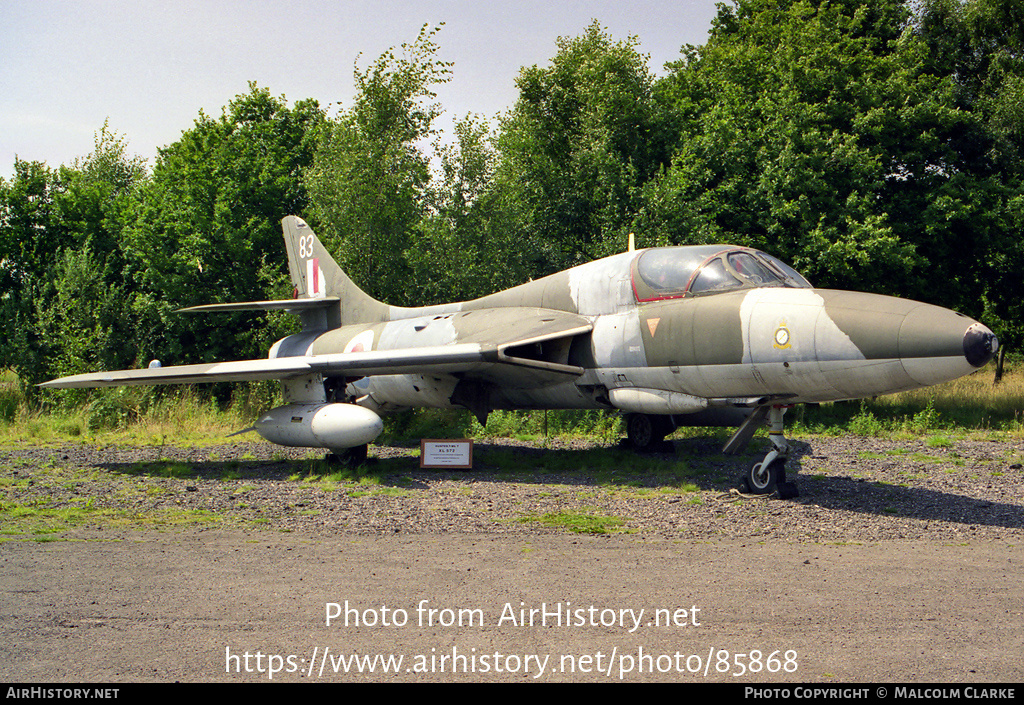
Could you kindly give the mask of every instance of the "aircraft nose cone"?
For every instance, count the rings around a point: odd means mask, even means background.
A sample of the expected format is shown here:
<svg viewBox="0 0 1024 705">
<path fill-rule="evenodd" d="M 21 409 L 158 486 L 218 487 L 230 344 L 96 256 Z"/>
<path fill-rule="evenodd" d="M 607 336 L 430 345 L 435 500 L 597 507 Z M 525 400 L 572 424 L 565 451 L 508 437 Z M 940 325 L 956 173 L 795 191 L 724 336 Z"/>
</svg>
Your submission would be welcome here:
<svg viewBox="0 0 1024 705">
<path fill-rule="evenodd" d="M 979 368 L 987 364 L 998 351 L 999 347 L 999 341 L 995 334 L 985 326 L 979 323 L 975 323 L 968 328 L 963 338 L 963 350 L 965 358 L 974 367 Z"/>
<path fill-rule="evenodd" d="M 899 330 L 899 347 L 902 363 L 909 376 L 921 384 L 933 384 L 949 380 L 971 373 L 989 361 L 998 349 L 998 342 L 995 335 L 986 326 L 963 315 L 950 310 L 925 304 L 917 304 L 906 316 Z"/>
<path fill-rule="evenodd" d="M 945 382 L 973 372 L 986 363 L 998 349 L 998 342 L 990 329 L 966 316 L 945 308 L 908 300 L 862 293 L 843 292 L 831 295 L 826 304 L 826 313 L 849 338 L 866 360 L 893 360 L 901 369 L 892 372 L 892 377 L 878 382 L 878 386 L 890 384 L 889 391 L 896 391 Z M 829 341 L 821 334 L 817 348 L 822 349 Z"/>
</svg>

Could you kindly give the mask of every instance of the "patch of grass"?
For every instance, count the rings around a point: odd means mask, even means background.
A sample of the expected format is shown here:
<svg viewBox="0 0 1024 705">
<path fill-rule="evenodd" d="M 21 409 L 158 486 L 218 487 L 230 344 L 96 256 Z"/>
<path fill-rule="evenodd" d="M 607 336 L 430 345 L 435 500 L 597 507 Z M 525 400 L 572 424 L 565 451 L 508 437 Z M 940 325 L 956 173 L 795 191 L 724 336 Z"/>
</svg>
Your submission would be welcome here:
<svg viewBox="0 0 1024 705">
<path fill-rule="evenodd" d="M 23 539 L 41 535 L 55 535 L 83 527 L 116 528 L 162 528 L 220 523 L 223 519 L 211 512 L 204 510 L 163 509 L 142 513 L 129 510 L 96 507 L 92 498 L 65 505 L 54 505 L 44 500 L 35 500 L 28 502 L 0 502 L 0 534 Z"/>
<path fill-rule="evenodd" d="M 344 491 L 347 496 L 355 498 L 367 496 L 406 496 L 413 494 L 415 490 L 404 489 L 401 485 L 409 485 L 413 481 L 408 477 L 401 477 L 389 483 L 383 472 L 371 471 L 365 465 L 353 468 L 347 466 L 330 464 L 322 459 L 302 461 L 306 466 L 306 472 L 289 474 L 288 481 L 301 483 L 303 487 L 326 492 Z"/>
<path fill-rule="evenodd" d="M 31 404 L 20 394 L 18 383 L 3 381 L 9 377 L 16 381 L 17 377 L 8 371 L 0 376 L 0 442 L 58 442 L 78 441 L 161 446 L 170 438 L 177 445 L 210 445 L 233 442 L 226 436 L 235 431 L 250 426 L 259 412 L 281 402 L 269 390 L 267 383 L 240 384 L 235 387 L 230 402 L 219 402 L 211 390 L 189 386 L 171 387 L 126 387 L 84 390 L 43 390 Z"/>
<path fill-rule="evenodd" d="M 626 520 L 619 517 L 565 512 L 553 512 L 542 515 L 524 515 L 517 520 L 521 523 L 537 522 L 546 527 L 557 528 L 580 534 L 605 534 L 621 532 Z"/>
<path fill-rule="evenodd" d="M 482 426 L 470 412 L 460 409 L 417 409 L 386 417 L 385 428 L 380 441 L 390 443 L 416 441 L 422 438 L 511 438 L 539 442 L 546 438 L 585 438 L 597 440 L 613 440 L 621 436 L 621 420 L 617 413 L 597 410 L 494 411 L 489 415 L 486 426 Z"/>
<path fill-rule="evenodd" d="M 847 425 L 848 430 L 854 434 L 866 436 L 880 436 L 884 431 L 885 427 L 882 421 L 876 417 L 872 411 L 867 408 L 866 402 L 862 402 L 859 412 L 851 419 Z"/>
<path fill-rule="evenodd" d="M 194 477 L 196 474 L 192 465 L 188 463 L 180 461 L 159 460 L 135 463 L 128 469 L 127 474 L 180 479 L 190 477 Z"/>
<path fill-rule="evenodd" d="M 19 488 L 26 488 L 29 484 L 29 479 L 27 478 L 1 477 L 0 480 L 0 487 Z"/>
<path fill-rule="evenodd" d="M 350 490 L 345 493 L 352 498 L 367 496 L 381 496 L 400 497 L 413 495 L 415 491 L 394 487 L 381 486 L 370 489 L 360 490 Z"/>
</svg>

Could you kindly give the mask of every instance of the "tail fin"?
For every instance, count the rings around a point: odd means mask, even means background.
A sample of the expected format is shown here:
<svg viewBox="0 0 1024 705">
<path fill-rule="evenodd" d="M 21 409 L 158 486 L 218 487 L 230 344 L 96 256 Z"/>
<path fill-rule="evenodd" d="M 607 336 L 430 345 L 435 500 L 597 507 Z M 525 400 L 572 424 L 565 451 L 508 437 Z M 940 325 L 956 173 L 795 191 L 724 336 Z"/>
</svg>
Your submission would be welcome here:
<svg viewBox="0 0 1024 705">
<path fill-rule="evenodd" d="M 336 296 L 339 300 L 338 309 L 328 308 L 327 327 L 332 328 L 353 323 L 371 323 L 389 320 L 389 306 L 365 294 L 340 268 L 305 221 L 295 216 L 287 216 L 281 222 L 287 249 L 290 275 L 297 299 L 316 299 Z"/>
</svg>

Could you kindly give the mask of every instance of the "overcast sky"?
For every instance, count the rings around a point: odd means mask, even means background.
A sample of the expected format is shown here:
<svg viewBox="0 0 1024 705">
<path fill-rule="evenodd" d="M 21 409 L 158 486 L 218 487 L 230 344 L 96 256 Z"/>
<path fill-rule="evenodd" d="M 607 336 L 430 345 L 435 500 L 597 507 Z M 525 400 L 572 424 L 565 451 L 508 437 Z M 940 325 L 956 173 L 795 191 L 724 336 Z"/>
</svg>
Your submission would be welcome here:
<svg viewBox="0 0 1024 705">
<path fill-rule="evenodd" d="M 619 41 L 635 34 L 655 73 L 662 73 L 663 63 L 678 58 L 683 44 L 704 44 L 715 10 L 715 0 L 644 0 L 635 2 L 555 0 L 490 1 L 465 0 L 338 0 L 331 2 L 203 1 L 0 0 L 0 175 L 10 177 L 15 158 L 44 161 L 54 167 L 91 153 L 95 134 L 107 119 L 111 130 L 129 139 L 129 152 L 153 160 L 158 147 L 174 142 L 191 126 L 200 109 L 214 116 L 252 80 L 291 102 L 304 98 L 348 106 L 353 95 L 352 74 L 356 60 L 363 68 L 390 47 L 415 40 L 423 24 L 446 23 L 437 36 L 441 59 L 454 62 L 452 81 L 438 90 L 447 123 L 471 112 L 491 118 L 512 106 L 517 96 L 514 81 L 521 67 L 546 63 L 557 53 L 556 38 L 579 36 L 595 18 Z"/>
</svg>

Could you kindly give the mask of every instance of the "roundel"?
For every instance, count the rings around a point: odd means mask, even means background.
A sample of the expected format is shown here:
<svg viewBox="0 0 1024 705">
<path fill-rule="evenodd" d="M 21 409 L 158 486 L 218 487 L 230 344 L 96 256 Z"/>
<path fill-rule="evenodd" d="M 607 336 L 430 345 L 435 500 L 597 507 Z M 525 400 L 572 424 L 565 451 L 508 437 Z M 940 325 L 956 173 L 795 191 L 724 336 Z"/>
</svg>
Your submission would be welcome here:
<svg viewBox="0 0 1024 705">
<path fill-rule="evenodd" d="M 373 330 L 365 330 L 352 338 L 346 345 L 344 349 L 344 353 L 361 352 L 367 352 L 373 349 Z"/>
</svg>

